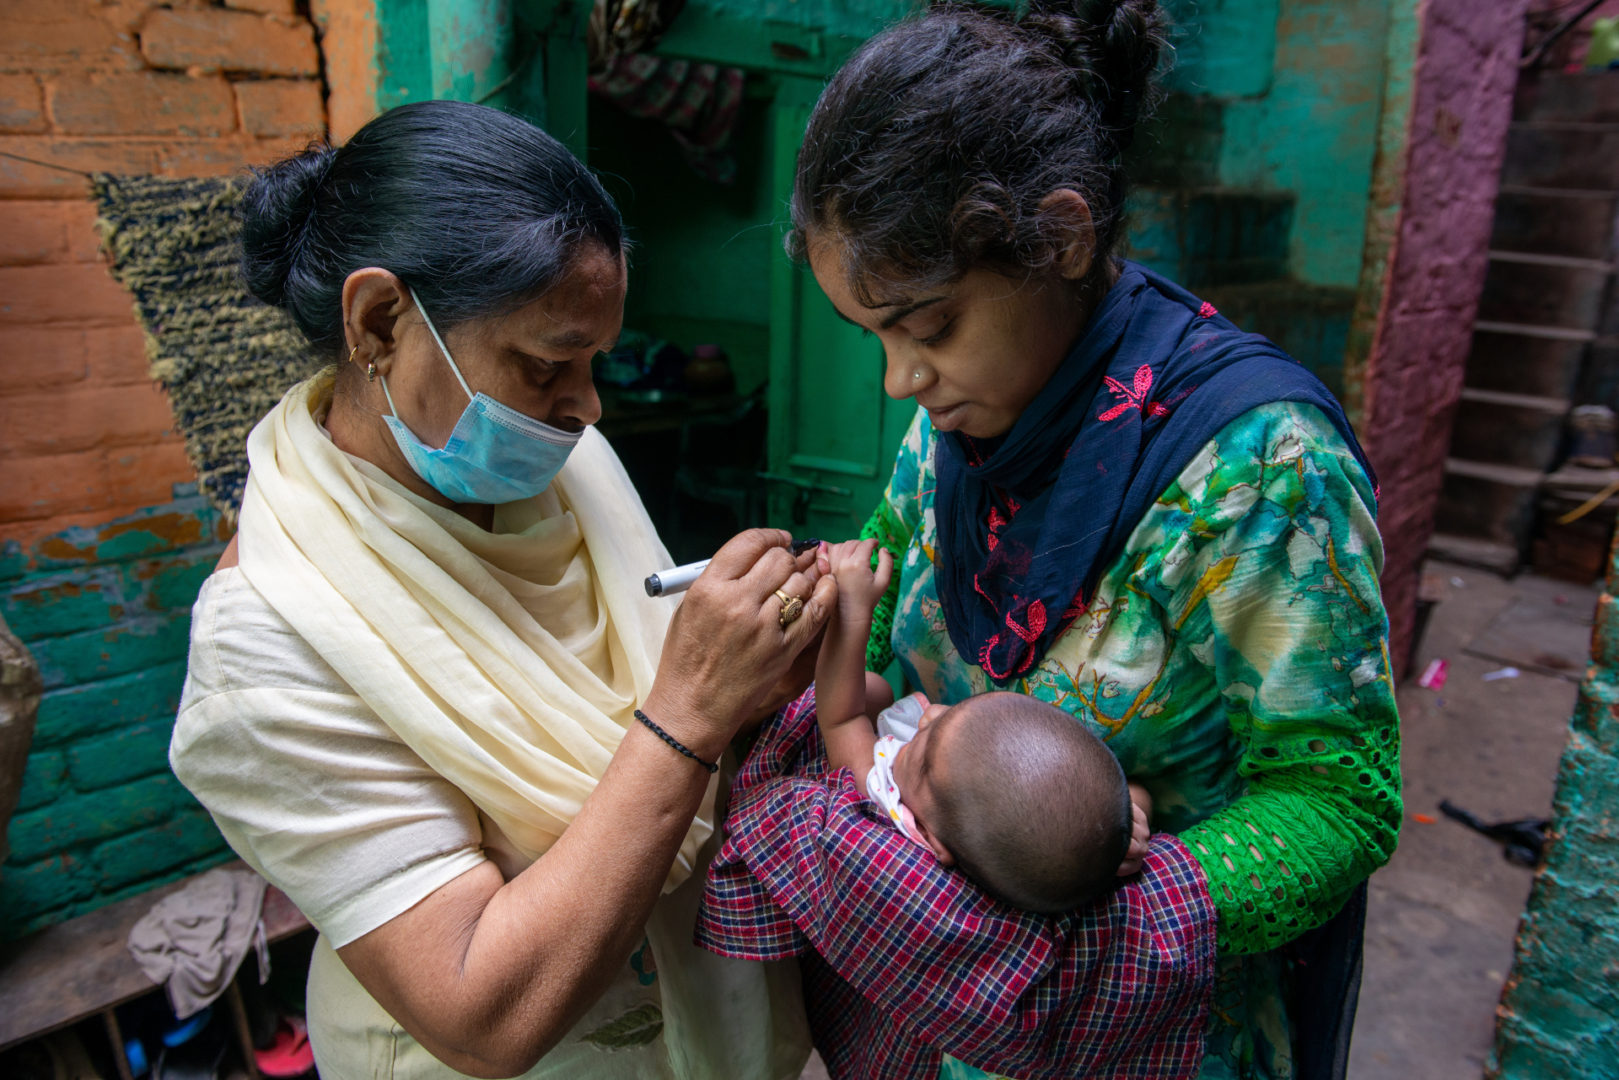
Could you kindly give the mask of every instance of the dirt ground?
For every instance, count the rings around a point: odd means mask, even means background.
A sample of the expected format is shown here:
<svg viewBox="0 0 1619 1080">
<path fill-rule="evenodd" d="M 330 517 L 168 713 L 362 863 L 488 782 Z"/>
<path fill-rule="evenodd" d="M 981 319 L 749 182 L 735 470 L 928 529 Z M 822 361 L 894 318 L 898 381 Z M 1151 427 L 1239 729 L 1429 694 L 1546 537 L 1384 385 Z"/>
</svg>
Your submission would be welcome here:
<svg viewBox="0 0 1619 1080">
<path fill-rule="evenodd" d="M 1390 864 L 1371 879 L 1364 979 L 1349 1071 L 1350 1080 L 1479 1080 L 1493 1038 L 1495 1006 L 1512 961 L 1514 938 L 1533 872 L 1505 861 L 1496 845 L 1439 814 L 1438 802 L 1446 798 L 1488 820 L 1547 816 L 1579 679 L 1587 663 L 1592 612 L 1599 591 L 1525 574 L 1509 582 L 1482 571 L 1429 563 L 1443 600 L 1434 608 L 1412 675 L 1400 692 L 1406 819 L 1399 848 Z M 1449 660 L 1448 679 L 1439 692 L 1416 686 L 1416 676 L 1435 657 Z M 1517 678 L 1483 678 L 1508 666 L 1521 670 Z M 1436 819 L 1431 825 L 1417 819 L 1416 813 Z"/>
</svg>

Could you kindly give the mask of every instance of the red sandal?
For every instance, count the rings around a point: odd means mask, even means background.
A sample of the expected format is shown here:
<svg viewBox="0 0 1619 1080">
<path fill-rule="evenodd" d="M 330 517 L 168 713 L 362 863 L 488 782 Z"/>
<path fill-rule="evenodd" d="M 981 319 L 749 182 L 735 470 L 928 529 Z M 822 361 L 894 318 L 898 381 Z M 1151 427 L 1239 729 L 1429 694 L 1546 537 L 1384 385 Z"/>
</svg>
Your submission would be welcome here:
<svg viewBox="0 0 1619 1080">
<path fill-rule="evenodd" d="M 289 1016 L 282 1018 L 271 1047 L 254 1051 L 258 1070 L 266 1076 L 279 1078 L 296 1077 L 312 1071 L 314 1064 L 314 1055 L 308 1040 L 306 1021 L 301 1017 Z"/>
</svg>

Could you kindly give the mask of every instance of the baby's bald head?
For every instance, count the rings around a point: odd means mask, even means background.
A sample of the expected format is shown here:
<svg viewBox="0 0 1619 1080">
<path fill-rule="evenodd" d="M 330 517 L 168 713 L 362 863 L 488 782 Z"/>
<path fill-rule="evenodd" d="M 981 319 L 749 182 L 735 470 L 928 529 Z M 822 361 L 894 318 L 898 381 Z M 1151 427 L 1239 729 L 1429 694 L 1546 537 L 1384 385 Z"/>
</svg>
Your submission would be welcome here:
<svg viewBox="0 0 1619 1080">
<path fill-rule="evenodd" d="M 975 696 L 953 707 L 934 750 L 937 763 L 929 827 L 968 875 L 993 895 L 1017 907 L 1041 913 L 1060 913 L 1089 902 L 1113 884 L 1127 851 L 1131 830 L 1131 810 L 1125 775 L 1111 751 L 1078 720 L 1054 706 L 1020 694 L 1000 692 Z"/>
</svg>

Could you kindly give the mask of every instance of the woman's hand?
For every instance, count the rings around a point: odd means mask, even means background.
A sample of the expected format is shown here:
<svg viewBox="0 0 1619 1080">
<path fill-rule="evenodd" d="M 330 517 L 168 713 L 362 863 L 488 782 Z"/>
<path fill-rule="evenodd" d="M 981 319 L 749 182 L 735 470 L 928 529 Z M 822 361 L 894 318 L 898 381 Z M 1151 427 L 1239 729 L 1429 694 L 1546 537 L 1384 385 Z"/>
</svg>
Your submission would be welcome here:
<svg viewBox="0 0 1619 1080">
<path fill-rule="evenodd" d="M 739 731 L 745 732 L 755 729 L 781 709 L 802 695 L 814 679 L 818 654 L 825 635 L 824 629 L 802 649 L 781 678 L 768 690 L 744 721 Z"/>
<path fill-rule="evenodd" d="M 1130 876 L 1139 872 L 1146 856 L 1151 835 L 1150 818 L 1152 798 L 1145 788 L 1132 782 L 1129 786 L 1132 815 L 1132 832 L 1125 860 L 1117 872 L 1118 876 Z"/>
<path fill-rule="evenodd" d="M 754 714 L 792 669 L 796 659 L 818 637 L 836 603 L 836 583 L 831 576 L 817 573 L 814 551 L 795 557 L 788 547 L 792 537 L 780 530 L 756 529 L 739 534 L 720 549 L 684 599 L 671 624 L 662 652 L 657 679 L 643 706 L 648 715 L 705 760 L 715 760 L 745 719 Z M 802 614 L 786 628 L 779 624 L 784 602 L 776 595 L 777 590 L 804 601 Z"/>
</svg>

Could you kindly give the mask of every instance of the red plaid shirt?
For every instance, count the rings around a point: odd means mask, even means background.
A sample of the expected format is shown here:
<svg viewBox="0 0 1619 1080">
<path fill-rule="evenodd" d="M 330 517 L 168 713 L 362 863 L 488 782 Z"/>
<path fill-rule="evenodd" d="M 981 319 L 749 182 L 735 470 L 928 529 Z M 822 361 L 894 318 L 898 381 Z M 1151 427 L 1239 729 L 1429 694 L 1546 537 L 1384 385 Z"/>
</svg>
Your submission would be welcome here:
<svg viewBox="0 0 1619 1080">
<path fill-rule="evenodd" d="M 726 841 L 710 869 L 695 936 L 699 945 L 723 955 L 760 960 L 802 955 L 808 1014 L 816 1044 L 833 1076 L 869 1080 L 922 1080 L 937 1076 L 944 1052 L 981 1068 L 1032 1080 L 1080 1076 L 1161 1079 L 1196 1076 L 1202 1060 L 1215 957 L 1215 914 L 1201 870 L 1173 836 L 1154 837 L 1144 872 L 1087 910 L 1057 917 L 1036 916 L 999 904 L 898 832 L 859 794 L 847 769 L 831 774 L 816 730 L 813 689 L 768 723 L 732 789 Z"/>
</svg>

